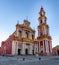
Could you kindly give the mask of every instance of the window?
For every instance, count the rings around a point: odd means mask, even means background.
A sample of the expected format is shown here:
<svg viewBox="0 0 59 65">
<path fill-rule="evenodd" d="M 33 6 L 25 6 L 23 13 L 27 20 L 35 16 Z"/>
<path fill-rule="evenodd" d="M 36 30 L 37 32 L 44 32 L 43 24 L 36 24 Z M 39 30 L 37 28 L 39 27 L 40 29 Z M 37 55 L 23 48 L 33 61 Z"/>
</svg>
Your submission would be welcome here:
<svg viewBox="0 0 59 65">
<path fill-rule="evenodd" d="M 43 25 L 42 30 L 43 36 L 44 34 L 44 27 Z"/>
<path fill-rule="evenodd" d="M 46 34 L 46 27 L 44 25 L 44 34 Z"/>
<path fill-rule="evenodd" d="M 38 30 L 38 36 L 40 36 L 40 30 Z"/>
<path fill-rule="evenodd" d="M 19 36 L 21 37 L 22 36 L 22 32 L 20 30 L 19 32 Z"/>
<path fill-rule="evenodd" d="M 34 35 L 32 35 L 32 39 L 34 39 Z"/>
<path fill-rule="evenodd" d="M 26 30 L 26 36 L 28 39 L 28 32 Z"/>
<path fill-rule="evenodd" d="M 42 21 L 41 19 L 41 23 L 42 25 Z"/>
</svg>

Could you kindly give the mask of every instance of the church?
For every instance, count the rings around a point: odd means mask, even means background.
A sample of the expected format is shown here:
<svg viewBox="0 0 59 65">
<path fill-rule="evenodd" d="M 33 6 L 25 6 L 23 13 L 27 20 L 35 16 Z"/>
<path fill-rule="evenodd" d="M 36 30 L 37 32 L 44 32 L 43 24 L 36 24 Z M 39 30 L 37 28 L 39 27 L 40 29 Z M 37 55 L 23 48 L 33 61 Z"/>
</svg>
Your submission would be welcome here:
<svg viewBox="0 0 59 65">
<path fill-rule="evenodd" d="M 35 38 L 35 32 L 37 32 L 30 27 L 30 23 L 28 20 L 24 20 L 22 25 L 21 23 L 20 25 L 18 22 L 16 25 L 16 29 L 9 37 L 9 38 L 4 41 L 2 41 L 1 46 L 1 55 L 36 55 L 34 54 L 43 55 L 51 55 L 52 51 L 52 41 L 50 40 L 52 40 L 50 35 L 49 32 L 49 27 L 46 21 L 47 21 L 47 17 L 45 16 L 45 12 L 43 8 L 42 6 L 40 9 L 38 21 L 39 21 L 39 23 L 37 27 L 38 31 L 38 36 L 39 37 Z"/>
</svg>

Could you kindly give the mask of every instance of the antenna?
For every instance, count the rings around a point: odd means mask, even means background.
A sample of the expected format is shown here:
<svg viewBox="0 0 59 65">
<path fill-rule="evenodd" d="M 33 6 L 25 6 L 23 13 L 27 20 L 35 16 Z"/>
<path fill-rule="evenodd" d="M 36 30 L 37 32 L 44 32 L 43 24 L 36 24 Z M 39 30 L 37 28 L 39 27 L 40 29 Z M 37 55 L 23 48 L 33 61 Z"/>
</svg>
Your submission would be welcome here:
<svg viewBox="0 0 59 65">
<path fill-rule="evenodd" d="M 17 20 L 17 24 L 19 24 L 19 20 Z"/>
<path fill-rule="evenodd" d="M 41 7 L 42 8 L 43 8 L 42 4 Z"/>
<path fill-rule="evenodd" d="M 27 15 L 26 20 L 28 20 L 28 16 Z"/>
</svg>

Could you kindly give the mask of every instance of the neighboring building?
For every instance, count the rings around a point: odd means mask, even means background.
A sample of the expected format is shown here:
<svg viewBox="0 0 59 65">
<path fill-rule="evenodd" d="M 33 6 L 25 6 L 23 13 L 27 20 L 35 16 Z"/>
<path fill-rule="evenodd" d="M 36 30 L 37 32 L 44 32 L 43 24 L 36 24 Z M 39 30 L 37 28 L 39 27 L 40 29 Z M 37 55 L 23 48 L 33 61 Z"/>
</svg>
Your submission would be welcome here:
<svg viewBox="0 0 59 65">
<path fill-rule="evenodd" d="M 45 12 L 43 8 L 41 7 L 39 14 L 41 16 L 37 19 L 39 20 L 38 31 L 38 38 L 37 38 L 39 42 L 38 45 L 39 45 L 38 49 L 39 47 L 39 54 L 44 55 L 50 55 L 51 52 L 52 54 L 52 46 L 51 37 L 49 33 L 49 25 L 48 27 L 46 20 L 47 22 L 47 17 L 45 16 Z"/>
<path fill-rule="evenodd" d="M 59 55 L 59 45 L 58 45 L 52 48 L 52 54 L 55 55 Z"/>
<path fill-rule="evenodd" d="M 50 55 L 51 52 L 52 54 L 52 48 L 51 37 L 49 33 L 49 27 L 46 22 L 47 18 L 46 19 L 45 13 L 42 7 L 40 10 L 40 14 L 39 12 L 40 16 L 38 19 L 39 19 L 39 23 L 40 23 L 38 27 L 38 36 L 35 40 L 35 30 L 33 30 L 30 26 L 30 22 L 28 20 L 24 20 L 24 23 L 22 24 L 17 23 L 16 25 L 16 29 L 14 33 L 12 35 L 11 34 L 7 40 L 2 42 L 1 47 L 1 54 L 4 55 L 32 55 L 36 54 L 45 55 Z"/>
</svg>

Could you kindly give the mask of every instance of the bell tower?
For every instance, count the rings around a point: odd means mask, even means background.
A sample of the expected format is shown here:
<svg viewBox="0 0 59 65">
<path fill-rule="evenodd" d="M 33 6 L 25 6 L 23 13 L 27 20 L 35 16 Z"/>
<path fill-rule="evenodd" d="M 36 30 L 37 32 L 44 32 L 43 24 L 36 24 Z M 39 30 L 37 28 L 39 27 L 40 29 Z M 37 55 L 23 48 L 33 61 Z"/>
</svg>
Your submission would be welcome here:
<svg viewBox="0 0 59 65">
<path fill-rule="evenodd" d="M 49 25 L 48 27 L 46 20 L 47 22 L 47 17 L 45 16 L 45 12 L 42 6 L 39 13 L 39 15 L 40 15 L 38 19 L 39 23 L 38 28 L 38 37 L 37 38 L 39 42 L 38 44 L 38 48 L 39 54 L 43 55 L 47 55 L 51 53 L 52 53 L 52 48 L 51 37 L 49 33 Z"/>
</svg>

